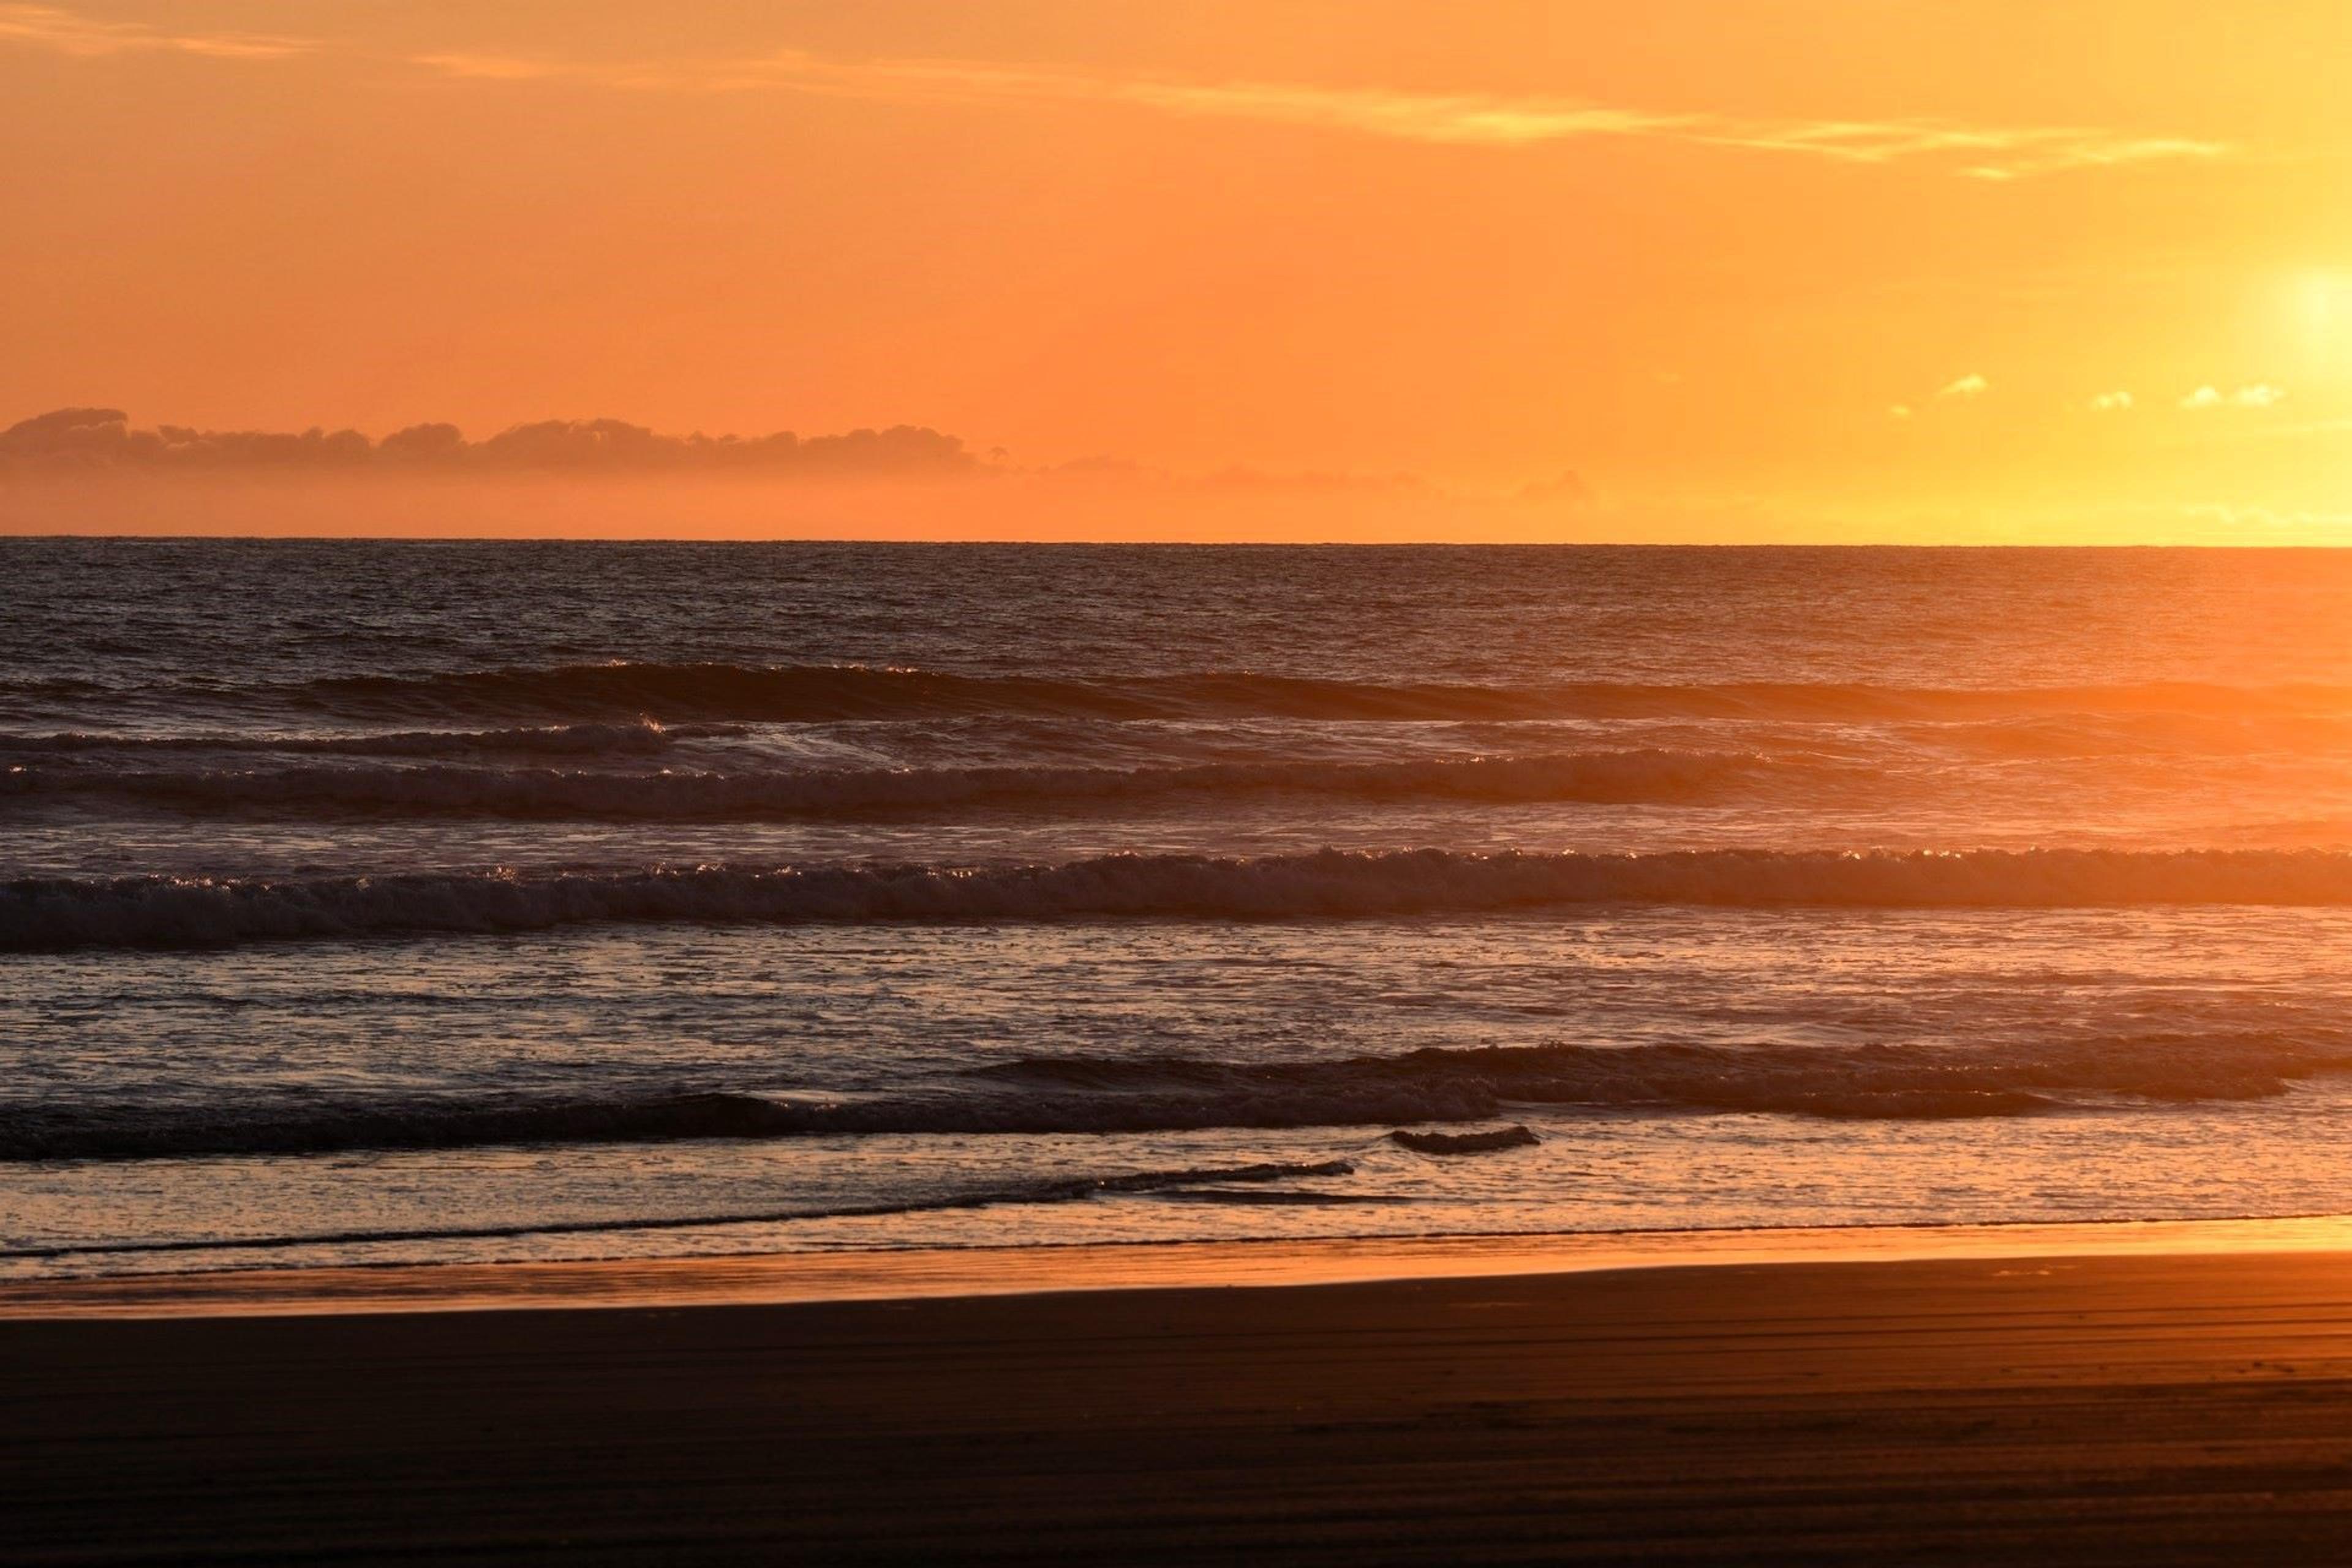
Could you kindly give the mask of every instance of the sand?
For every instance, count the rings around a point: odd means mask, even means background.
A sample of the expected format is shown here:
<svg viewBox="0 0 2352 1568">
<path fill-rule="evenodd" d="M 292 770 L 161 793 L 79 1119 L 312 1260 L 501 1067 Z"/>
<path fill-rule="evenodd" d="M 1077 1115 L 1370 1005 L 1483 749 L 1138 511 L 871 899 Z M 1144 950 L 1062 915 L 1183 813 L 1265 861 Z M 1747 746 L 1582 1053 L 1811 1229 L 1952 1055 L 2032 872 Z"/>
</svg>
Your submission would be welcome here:
<svg viewBox="0 0 2352 1568">
<path fill-rule="evenodd" d="M 0 1325 L 0 1558 L 15 1563 L 176 1560 L 495 1561 L 1685 1562 L 2320 1563 L 2352 1559 L 2352 1253 L 2299 1252 L 1712 1265 L 1244 1288 L 1195 1287 L 865 1301 L 87 1318 L 59 1301 Z"/>
</svg>

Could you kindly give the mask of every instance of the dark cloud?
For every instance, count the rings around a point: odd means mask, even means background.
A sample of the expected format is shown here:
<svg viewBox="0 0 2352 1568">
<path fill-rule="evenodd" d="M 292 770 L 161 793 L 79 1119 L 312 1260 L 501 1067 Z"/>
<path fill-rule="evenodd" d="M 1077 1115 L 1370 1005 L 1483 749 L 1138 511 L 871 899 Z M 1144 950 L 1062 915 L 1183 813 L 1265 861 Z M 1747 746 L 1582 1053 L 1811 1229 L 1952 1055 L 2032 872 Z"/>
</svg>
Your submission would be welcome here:
<svg viewBox="0 0 2352 1568">
<path fill-rule="evenodd" d="M 803 438 L 789 432 L 751 437 L 666 435 L 618 420 L 548 420 L 514 426 L 476 443 L 449 423 L 411 426 L 376 441 L 356 430 L 284 432 L 200 430 L 168 425 L 137 429 L 121 409 L 68 407 L 26 419 L 0 432 L 0 467 L 60 469 L 167 469 L 268 468 L 490 471 L 720 471 L 812 477 L 950 476 L 980 472 L 986 466 L 957 437 L 910 425 Z"/>
</svg>

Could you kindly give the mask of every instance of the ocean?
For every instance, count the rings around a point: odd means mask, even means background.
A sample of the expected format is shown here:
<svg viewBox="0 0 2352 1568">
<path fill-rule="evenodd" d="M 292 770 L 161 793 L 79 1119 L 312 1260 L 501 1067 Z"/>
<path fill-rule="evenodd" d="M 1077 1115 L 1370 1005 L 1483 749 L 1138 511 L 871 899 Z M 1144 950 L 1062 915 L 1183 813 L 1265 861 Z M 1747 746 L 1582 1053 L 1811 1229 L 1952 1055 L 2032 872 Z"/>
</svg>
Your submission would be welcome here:
<svg viewBox="0 0 2352 1568">
<path fill-rule="evenodd" d="M 0 1278 L 282 1266 L 1239 1238 L 2122 1220 L 2352 1212 L 2352 555 L 2304 552 L 949 546 L 9 539 L 0 560 Z"/>
</svg>

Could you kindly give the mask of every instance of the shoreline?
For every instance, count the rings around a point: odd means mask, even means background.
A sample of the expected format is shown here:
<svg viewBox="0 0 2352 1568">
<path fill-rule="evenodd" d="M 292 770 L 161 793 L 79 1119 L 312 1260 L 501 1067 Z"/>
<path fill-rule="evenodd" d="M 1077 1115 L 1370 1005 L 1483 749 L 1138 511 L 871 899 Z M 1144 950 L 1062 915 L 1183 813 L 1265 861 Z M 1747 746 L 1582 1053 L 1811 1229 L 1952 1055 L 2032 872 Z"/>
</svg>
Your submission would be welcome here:
<svg viewBox="0 0 2352 1568">
<path fill-rule="evenodd" d="M 990 1247 L 782 1252 L 550 1262 L 374 1264 L 136 1273 L 0 1281 L 0 1322 L 58 1319 L 259 1318 L 386 1313 L 800 1305 L 1199 1289 L 1263 1289 L 1752 1267 L 1949 1261 L 2352 1253 L 2352 1215 L 2267 1219 L 2122 1221 L 1344 1238 L 1091 1243 Z"/>
</svg>

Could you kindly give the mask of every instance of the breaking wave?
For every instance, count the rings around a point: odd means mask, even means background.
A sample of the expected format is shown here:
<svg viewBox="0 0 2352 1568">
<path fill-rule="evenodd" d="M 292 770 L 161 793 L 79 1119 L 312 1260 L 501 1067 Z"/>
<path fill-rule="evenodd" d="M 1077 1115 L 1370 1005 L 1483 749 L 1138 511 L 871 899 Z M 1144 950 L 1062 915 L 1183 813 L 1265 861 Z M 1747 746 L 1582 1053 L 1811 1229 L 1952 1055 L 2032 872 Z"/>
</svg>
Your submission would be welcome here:
<svg viewBox="0 0 2352 1568">
<path fill-rule="evenodd" d="M 730 773 L 692 770 L 627 773 L 606 771 L 457 766 L 329 766 L 178 770 L 0 770 L 0 793 L 126 797 L 187 809 L 234 811 L 288 807 L 400 814 L 664 820 L 866 816 L 979 806 L 1063 808 L 1177 796 L 1297 793 L 1381 801 L 1421 799 L 1617 804 L 1701 802 L 1784 781 L 1816 788 L 1869 773 L 1844 764 L 1775 761 L 1752 754 L 1647 750 L 1365 763 L 1286 760 L 1153 767 L 1016 766 Z"/>
<path fill-rule="evenodd" d="M 671 728 L 643 718 L 628 721 L 570 723 L 456 731 L 433 730 L 340 734 L 202 733 L 152 735 L 70 731 L 46 734 L 0 733 L 0 755 L 70 756 L 90 753 L 119 753 L 138 756 L 203 752 L 339 755 L 422 758 L 503 754 L 586 756 L 651 754 L 665 751 L 678 740 L 730 731 L 709 726 Z"/>
<path fill-rule="evenodd" d="M 1033 1058 L 979 1069 L 972 1075 L 1017 1094 L 977 1102 L 977 1113 L 1004 1123 L 971 1130 L 1136 1131 L 1218 1126 L 1265 1128 L 1491 1121 L 1516 1106 L 1572 1107 L 1611 1111 L 1763 1112 L 1844 1119 L 1929 1120 L 2012 1115 L 2118 1100 L 2179 1102 L 2272 1097 L 2300 1078 L 2352 1071 L 2352 1033 L 2339 1038 L 2156 1034 L 1995 1047 L 1665 1044 L 1424 1049 L 1402 1055 L 1258 1064 L 1183 1058 Z M 878 1119 L 883 1107 L 850 1104 L 841 1109 L 850 1118 Z"/>
<path fill-rule="evenodd" d="M 190 1115 L 142 1105 L 21 1106 L 0 1111 L 0 1160 L 147 1158 L 862 1135 L 1085 1134 L 1486 1123 L 1525 1106 L 1598 1112 L 1762 1113 L 1889 1121 L 1999 1117 L 2124 1102 L 2185 1103 L 2275 1097 L 2298 1079 L 2352 1071 L 2352 1038 L 2157 1034 L 2000 1047 L 1650 1045 L 1426 1048 L 1398 1056 L 1259 1062 L 1166 1058 L 1024 1058 L 875 1095 L 698 1092 L 610 1099 L 475 1103 L 441 1100 L 245 1106 Z M 1531 1134 L 1507 1130 L 1475 1140 L 1479 1147 L 1533 1142 Z M 1462 1139 L 1408 1139 L 1408 1147 L 1455 1149 Z M 1331 1174 L 1333 1166 L 1284 1166 L 1280 1174 Z M 1085 1191 L 1115 1190 L 1091 1179 Z"/>
<path fill-rule="evenodd" d="M 1467 853 L 1429 849 L 1377 853 L 1331 851 L 1254 858 L 1120 854 L 1052 865 L 959 868 L 926 866 L 703 867 L 604 872 L 487 870 L 329 877 L 28 879 L 0 882 L 0 952 L 99 946 L 210 946 L 260 941 L 530 931 L 611 922 L 773 923 L 1036 921 L 1130 917 L 1276 920 L 1493 911 L 1583 904 L 1964 909 L 2211 905 L 2352 907 L 2352 854 L 2339 851 L 2194 850 L 2160 852 L 2080 849 L 1873 852 L 1683 851 L 1645 855 Z"/>
<path fill-rule="evenodd" d="M 1451 682 L 1372 682 L 1243 671 L 1211 671 L 1093 679 L 974 674 L 878 666 L 755 665 L 721 662 L 614 661 L 407 675 L 345 676 L 201 694 L 352 719 L 445 722 L 455 715 L 491 723 L 584 720 L 814 721 L 1000 715 L 1124 720 L 1253 717 L 1339 720 L 1487 720 L 1595 718 L 1968 719 L 2025 713 L 2179 710 L 2222 713 L 2330 711 L 2352 710 L 2352 689 L 2312 685 L 2253 689 L 2194 683 L 2005 689 L 1766 682 L 1685 685 L 1607 682 L 1494 685 Z"/>
</svg>

